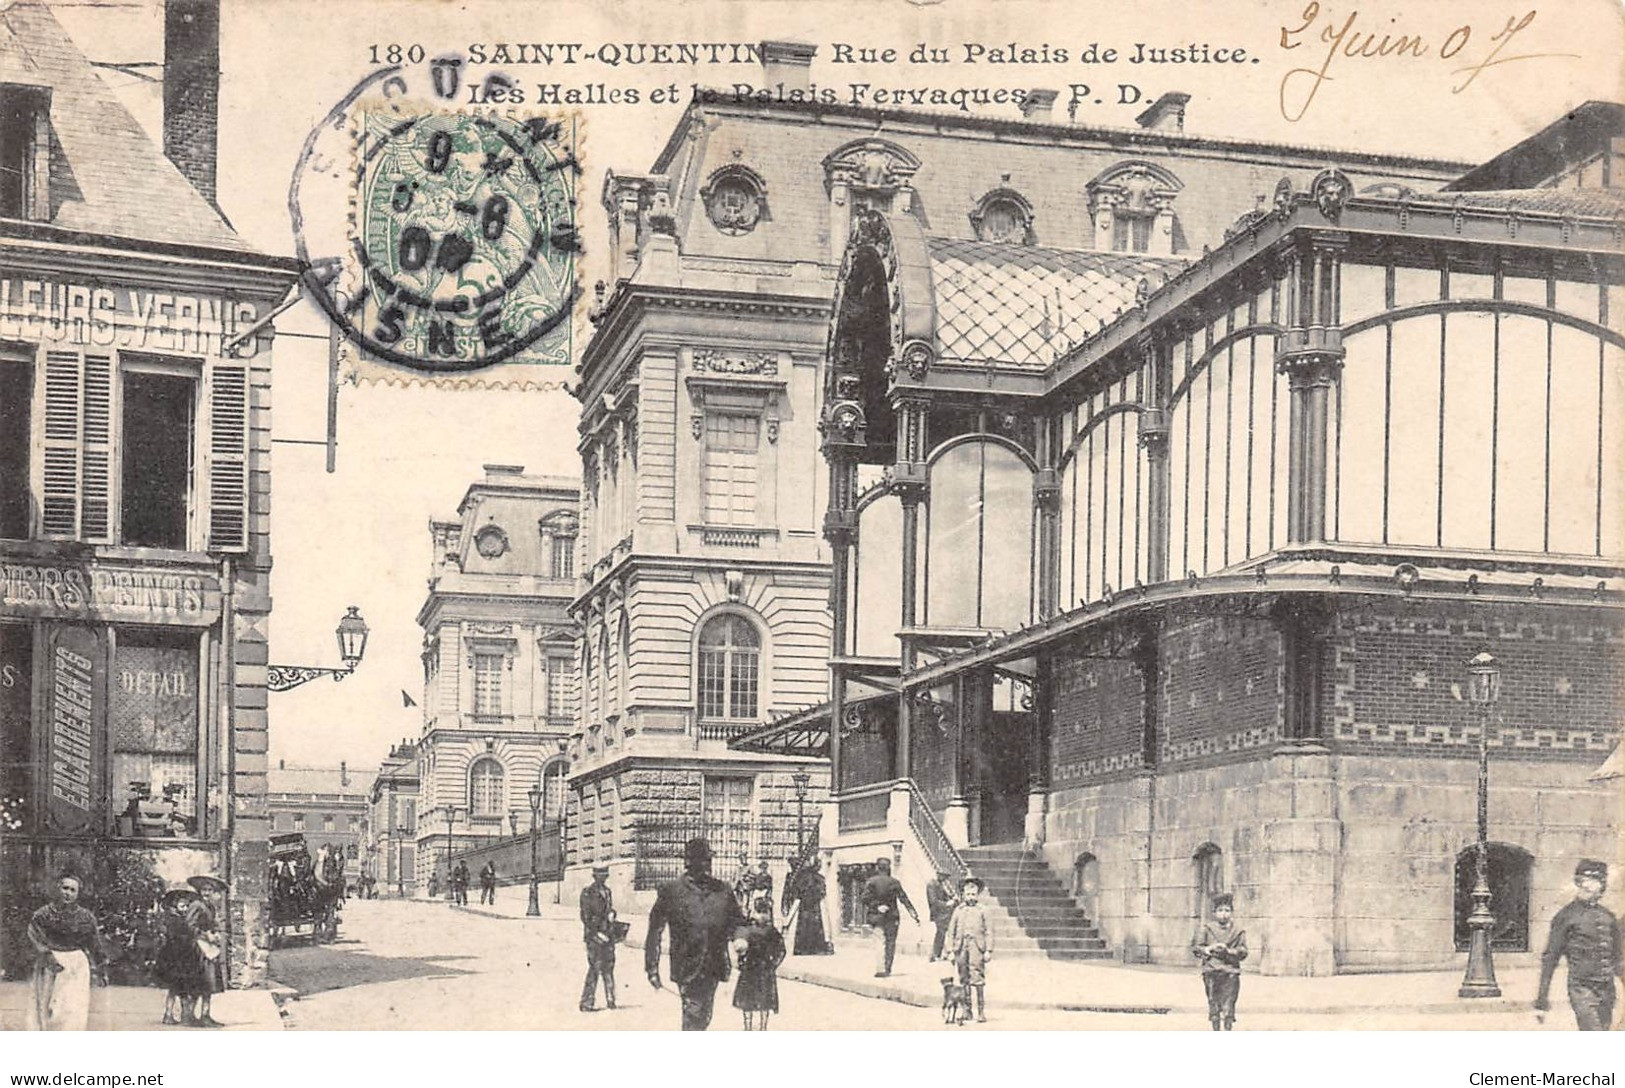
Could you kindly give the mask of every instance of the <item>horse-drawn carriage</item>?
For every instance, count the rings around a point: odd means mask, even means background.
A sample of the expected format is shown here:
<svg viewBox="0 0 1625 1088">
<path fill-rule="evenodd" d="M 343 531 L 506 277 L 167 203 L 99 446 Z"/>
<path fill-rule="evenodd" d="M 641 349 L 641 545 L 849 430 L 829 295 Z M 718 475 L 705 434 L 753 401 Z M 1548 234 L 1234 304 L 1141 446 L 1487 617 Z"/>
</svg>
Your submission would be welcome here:
<svg viewBox="0 0 1625 1088">
<path fill-rule="evenodd" d="M 273 948 L 285 937 L 308 935 L 314 944 L 336 940 L 344 889 L 344 865 L 342 856 L 323 847 L 313 859 L 302 833 L 271 835 L 268 882 L 270 902 L 270 935 Z"/>
</svg>

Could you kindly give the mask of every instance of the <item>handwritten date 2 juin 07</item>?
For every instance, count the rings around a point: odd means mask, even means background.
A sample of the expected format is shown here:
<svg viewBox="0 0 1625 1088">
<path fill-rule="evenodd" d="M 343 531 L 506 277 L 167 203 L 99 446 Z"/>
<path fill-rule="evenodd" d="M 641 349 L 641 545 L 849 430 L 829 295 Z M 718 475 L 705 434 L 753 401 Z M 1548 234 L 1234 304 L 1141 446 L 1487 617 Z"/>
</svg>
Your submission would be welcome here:
<svg viewBox="0 0 1625 1088">
<path fill-rule="evenodd" d="M 1537 20 L 1537 9 L 1479 23 L 1463 23 L 1440 33 L 1390 19 L 1384 29 L 1368 29 L 1374 19 L 1363 19 L 1358 9 L 1340 17 L 1313 0 L 1304 8 L 1298 25 L 1280 27 L 1279 48 L 1284 51 L 1306 50 L 1305 54 L 1290 53 L 1290 59 L 1304 58 L 1305 66 L 1293 68 L 1283 76 L 1280 86 L 1280 109 L 1285 120 L 1297 122 L 1307 113 L 1325 83 L 1335 80 L 1334 69 L 1342 70 L 1341 60 L 1382 62 L 1389 71 L 1403 65 L 1416 68 L 1416 62 L 1452 64 L 1447 74 L 1458 77 L 1449 88 L 1454 95 L 1467 90 L 1486 70 L 1516 62 L 1544 59 L 1577 59 L 1578 54 L 1546 52 L 1515 53 L 1508 47 Z M 1417 12 L 1418 19 L 1426 15 L 1425 6 Z"/>
</svg>

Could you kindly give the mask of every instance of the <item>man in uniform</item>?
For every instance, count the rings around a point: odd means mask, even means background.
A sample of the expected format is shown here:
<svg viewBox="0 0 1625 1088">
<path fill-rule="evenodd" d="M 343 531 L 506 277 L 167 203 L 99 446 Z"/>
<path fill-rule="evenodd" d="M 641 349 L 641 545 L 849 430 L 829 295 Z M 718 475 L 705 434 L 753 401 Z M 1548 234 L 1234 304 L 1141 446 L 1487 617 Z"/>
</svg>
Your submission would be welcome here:
<svg viewBox="0 0 1625 1088">
<path fill-rule="evenodd" d="M 645 970 L 652 987 L 662 988 L 659 966 L 663 933 L 669 925 L 671 932 L 671 975 L 682 1000 L 682 1030 L 707 1030 L 711 1019 L 716 986 L 730 976 L 728 946 L 735 933 L 749 923 L 729 886 L 711 876 L 712 852 L 707 839 L 699 838 L 688 841 L 684 849 L 685 875 L 660 887 L 650 916 L 645 948 Z"/>
<path fill-rule="evenodd" d="M 1620 924 L 1613 914 L 1598 902 L 1606 886 L 1607 865 L 1599 860 L 1581 860 L 1575 872 L 1576 897 L 1555 914 L 1541 962 L 1541 972 L 1534 1007 L 1542 1020 L 1549 1009 L 1549 988 L 1559 959 L 1568 956 L 1568 996 L 1580 1031 L 1607 1030 L 1611 1029 L 1616 996 L 1614 977 L 1625 977 L 1625 960 L 1622 956 Z"/>
<path fill-rule="evenodd" d="M 891 875 L 891 860 L 882 856 L 875 864 L 876 873 L 866 881 L 861 894 L 861 901 L 866 910 L 867 923 L 879 930 L 882 938 L 875 977 L 886 977 L 890 975 L 895 957 L 896 944 L 900 925 L 899 904 L 906 908 L 913 921 L 918 924 L 918 914 L 899 881 Z"/>
<path fill-rule="evenodd" d="M 612 924 L 616 918 L 611 890 L 607 886 L 608 866 L 595 866 L 592 871 L 593 881 L 581 891 L 579 905 L 588 965 L 579 1007 L 584 1012 L 594 1011 L 598 979 L 603 978 L 606 1008 L 616 1009 L 614 969 L 616 956 Z"/>
</svg>

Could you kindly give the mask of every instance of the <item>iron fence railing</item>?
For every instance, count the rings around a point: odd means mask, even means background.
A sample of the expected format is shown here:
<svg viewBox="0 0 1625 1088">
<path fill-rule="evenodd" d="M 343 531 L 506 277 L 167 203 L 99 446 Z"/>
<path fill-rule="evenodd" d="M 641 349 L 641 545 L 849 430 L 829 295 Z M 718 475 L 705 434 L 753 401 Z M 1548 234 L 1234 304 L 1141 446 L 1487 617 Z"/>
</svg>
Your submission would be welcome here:
<svg viewBox="0 0 1625 1088">
<path fill-rule="evenodd" d="M 795 826 L 792 821 L 766 821 L 750 818 L 692 816 L 684 817 L 640 818 L 635 825 L 635 855 L 634 888 L 651 889 L 680 876 L 684 870 L 684 847 L 691 839 L 704 838 L 710 843 L 714 861 L 714 873 L 721 879 L 732 880 L 739 855 L 744 854 L 753 863 L 764 858 L 774 863 L 796 851 Z"/>
</svg>

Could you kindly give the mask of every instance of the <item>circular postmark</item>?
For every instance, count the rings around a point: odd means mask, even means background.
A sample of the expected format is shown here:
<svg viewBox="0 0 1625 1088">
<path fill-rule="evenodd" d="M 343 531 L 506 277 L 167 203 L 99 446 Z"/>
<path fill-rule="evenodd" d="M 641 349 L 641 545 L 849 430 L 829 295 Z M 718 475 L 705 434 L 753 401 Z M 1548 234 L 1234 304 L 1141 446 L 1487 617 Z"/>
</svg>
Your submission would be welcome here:
<svg viewBox="0 0 1625 1088">
<path fill-rule="evenodd" d="M 470 371 L 507 361 L 567 365 L 579 240 L 575 217 L 576 160 L 574 118 L 461 112 L 430 105 L 441 80 L 422 97 L 413 95 L 406 69 L 386 68 L 372 73 L 345 96 L 306 140 L 290 189 L 289 208 L 306 288 L 345 336 L 372 358 L 432 373 Z"/>
</svg>

